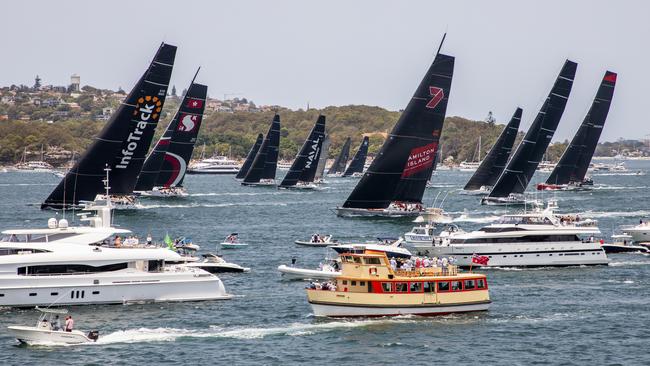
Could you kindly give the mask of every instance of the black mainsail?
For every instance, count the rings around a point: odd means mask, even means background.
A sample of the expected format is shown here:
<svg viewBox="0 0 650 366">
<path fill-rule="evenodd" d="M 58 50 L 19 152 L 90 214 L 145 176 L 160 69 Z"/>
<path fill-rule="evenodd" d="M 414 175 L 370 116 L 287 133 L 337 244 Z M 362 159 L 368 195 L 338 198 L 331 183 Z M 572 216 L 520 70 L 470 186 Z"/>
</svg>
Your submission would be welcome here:
<svg viewBox="0 0 650 366">
<path fill-rule="evenodd" d="M 606 70 L 590 109 L 574 137 L 550 175 L 545 184 L 554 185 L 581 184 L 585 178 L 589 166 L 597 145 L 605 122 L 609 111 L 614 92 L 617 74 Z"/>
<path fill-rule="evenodd" d="M 125 195 L 132 194 L 152 139 L 164 103 L 176 53 L 176 47 L 162 43 L 148 68 L 125 99 L 111 117 L 94 141 L 41 206 L 41 208 L 53 208 L 57 209 L 78 205 L 80 201 L 91 201 L 104 191 L 105 166 L 111 168 L 110 185 L 110 194 Z"/>
<path fill-rule="evenodd" d="M 328 171 L 328 174 L 332 174 L 343 173 L 346 167 L 349 156 L 351 142 L 351 138 L 349 136 L 345 142 L 342 148 L 340 153 L 335 160 L 333 164 Z"/>
<path fill-rule="evenodd" d="M 510 155 L 515 140 L 517 135 L 522 113 L 522 108 L 517 108 L 511 119 L 499 136 L 495 143 L 465 186 L 463 190 L 478 190 L 484 187 L 492 187 L 496 182 L 503 171 Z"/>
<path fill-rule="evenodd" d="M 343 177 L 351 176 L 356 173 L 362 173 L 364 168 L 367 156 L 369 143 L 369 138 L 365 135 L 360 145 L 351 162 L 345 171 Z"/>
<path fill-rule="evenodd" d="M 264 134 L 259 133 L 255 142 L 249 151 L 245 160 L 239 171 L 235 177 L 235 179 L 243 179 L 246 175 L 252 164 L 254 159 L 262 144 L 264 138 Z"/>
<path fill-rule="evenodd" d="M 549 94 L 543 104 L 537 116 L 491 191 L 483 202 L 490 201 L 491 198 L 504 198 L 512 194 L 523 194 L 543 156 L 557 127 L 565 108 L 571 90 L 577 67 L 577 63 L 566 60 Z"/>
<path fill-rule="evenodd" d="M 201 116 L 196 114 L 198 110 L 203 110 L 203 104 L 207 95 L 207 87 L 192 81 L 177 110 L 164 133 L 146 159 L 136 185 L 135 191 L 150 191 L 156 186 L 169 186 L 165 184 L 173 175 L 182 179 L 188 160 L 183 160 L 187 155 L 188 148 L 191 155 L 201 122 Z M 178 168 L 175 174 L 170 173 L 170 161 Z M 197 103 L 201 103 L 200 108 Z"/>
<path fill-rule="evenodd" d="M 254 184 L 258 183 L 262 180 L 274 180 L 276 172 L 277 164 L 280 135 L 280 117 L 277 113 L 273 119 L 272 123 L 261 146 L 253 162 L 242 183 L 243 184 Z"/>
<path fill-rule="evenodd" d="M 342 208 L 373 209 L 381 209 L 388 208 L 392 202 L 421 203 L 426 184 L 432 173 L 434 157 L 437 151 L 440 134 L 443 126 L 452 80 L 454 65 L 454 57 L 438 53 L 419 86 L 374 160 L 344 204 Z"/>
<path fill-rule="evenodd" d="M 155 186 L 167 188 L 174 187 L 181 187 L 189 165 L 197 139 L 202 122 L 206 102 L 208 86 L 202 84 L 192 83 L 189 88 L 175 117 L 178 121 L 177 126 L 171 139 L 163 160 L 161 168 L 156 180 Z"/>
<path fill-rule="evenodd" d="M 309 183 L 313 182 L 316 174 L 322 145 L 325 134 L 325 124 L 326 120 L 325 116 L 320 115 L 317 120 L 304 144 L 294 160 L 288 172 L 280 184 L 284 188 L 296 186 L 300 182 Z"/>
<path fill-rule="evenodd" d="M 321 149 L 319 160 L 314 181 L 320 181 L 324 175 L 324 173 L 329 153 L 329 149 L 331 141 L 329 135 L 325 135 Z"/>
</svg>

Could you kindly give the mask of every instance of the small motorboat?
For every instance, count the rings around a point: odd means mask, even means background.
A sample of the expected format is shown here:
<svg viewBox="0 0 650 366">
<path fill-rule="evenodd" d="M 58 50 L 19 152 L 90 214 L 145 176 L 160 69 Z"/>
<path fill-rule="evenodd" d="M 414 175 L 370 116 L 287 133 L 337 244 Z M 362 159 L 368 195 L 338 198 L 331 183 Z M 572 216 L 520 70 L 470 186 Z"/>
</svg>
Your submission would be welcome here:
<svg viewBox="0 0 650 366">
<path fill-rule="evenodd" d="M 77 330 L 66 331 L 58 326 L 59 320 L 59 316 L 68 312 L 66 309 L 52 309 L 35 307 L 41 313 L 36 326 L 8 326 L 9 331 L 19 342 L 32 345 L 37 344 L 79 344 L 96 342 L 99 336 L 99 332 L 93 329 L 87 333 Z"/>
<path fill-rule="evenodd" d="M 336 278 L 341 274 L 339 264 L 334 260 L 329 260 L 320 264 L 318 269 L 308 269 L 295 267 L 296 259 L 293 257 L 291 266 L 283 265 L 278 266 L 278 271 L 281 272 L 283 279 L 292 280 L 328 280 Z"/>
<path fill-rule="evenodd" d="M 230 263 L 225 260 L 221 257 L 217 255 L 210 253 L 202 254 L 203 259 L 199 261 L 196 261 L 184 264 L 183 265 L 187 267 L 195 267 L 200 268 L 208 272 L 213 273 L 220 273 L 233 272 L 237 273 L 246 272 L 250 272 L 250 268 L 244 267 L 234 263 Z"/>
<path fill-rule="evenodd" d="M 398 258 L 410 258 L 412 255 L 410 251 L 402 246 L 404 240 L 400 238 L 377 238 L 377 242 L 357 243 L 350 243 L 333 245 L 330 248 L 340 254 L 343 253 L 362 253 L 368 250 L 380 252 L 385 252 L 390 259 L 391 257 Z"/>
<path fill-rule="evenodd" d="M 616 235 L 612 235 L 612 243 L 602 243 L 601 246 L 606 253 L 624 253 L 629 252 L 646 253 L 650 253 L 650 249 L 645 246 L 635 244 L 632 236 L 628 234 L 618 234 Z"/>
<path fill-rule="evenodd" d="M 248 246 L 248 244 L 239 242 L 238 233 L 232 233 L 226 237 L 224 241 L 220 243 L 222 249 L 240 249 Z"/>
<path fill-rule="evenodd" d="M 445 212 L 442 208 L 434 207 L 430 207 L 425 210 L 421 215 L 417 217 L 413 222 L 418 223 L 426 222 L 430 224 L 449 224 L 453 222 L 453 218 Z"/>
<path fill-rule="evenodd" d="M 303 246 L 314 247 L 325 247 L 338 244 L 338 240 L 332 239 L 332 235 L 321 236 L 318 234 L 313 234 L 309 241 L 299 240 L 295 240 L 295 244 Z"/>
</svg>

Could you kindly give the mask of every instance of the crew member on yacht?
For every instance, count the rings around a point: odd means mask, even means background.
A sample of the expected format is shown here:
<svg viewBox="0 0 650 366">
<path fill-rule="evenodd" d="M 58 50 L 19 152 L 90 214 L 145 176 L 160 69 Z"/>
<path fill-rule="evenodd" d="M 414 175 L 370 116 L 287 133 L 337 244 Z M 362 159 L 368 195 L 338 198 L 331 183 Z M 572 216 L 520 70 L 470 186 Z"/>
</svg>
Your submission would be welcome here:
<svg viewBox="0 0 650 366">
<path fill-rule="evenodd" d="M 67 317 L 66 315 L 65 326 L 65 331 L 68 332 L 72 332 L 72 331 L 74 327 L 74 321 L 72 317 L 73 316 L 68 315 Z"/>
</svg>

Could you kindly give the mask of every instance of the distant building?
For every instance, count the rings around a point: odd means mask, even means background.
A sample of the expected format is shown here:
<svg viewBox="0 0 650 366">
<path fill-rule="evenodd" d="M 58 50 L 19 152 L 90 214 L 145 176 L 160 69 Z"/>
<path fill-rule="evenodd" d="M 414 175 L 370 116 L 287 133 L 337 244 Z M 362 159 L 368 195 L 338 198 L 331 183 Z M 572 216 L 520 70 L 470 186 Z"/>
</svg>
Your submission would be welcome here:
<svg viewBox="0 0 650 366">
<path fill-rule="evenodd" d="M 72 74 L 71 77 L 70 92 L 79 92 L 80 90 L 80 76 L 76 74 Z"/>
</svg>

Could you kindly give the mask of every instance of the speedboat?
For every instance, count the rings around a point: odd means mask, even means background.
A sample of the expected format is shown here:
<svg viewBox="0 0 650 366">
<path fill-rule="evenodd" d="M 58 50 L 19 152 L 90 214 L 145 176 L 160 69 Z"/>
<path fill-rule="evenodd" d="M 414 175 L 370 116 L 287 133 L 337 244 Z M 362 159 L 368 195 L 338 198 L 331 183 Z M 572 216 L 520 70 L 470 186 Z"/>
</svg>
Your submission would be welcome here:
<svg viewBox="0 0 650 366">
<path fill-rule="evenodd" d="M 90 226 L 69 226 L 67 220 L 49 219 L 47 228 L 6 230 L 1 233 L 5 236 L 0 240 L 0 306 L 25 307 L 48 305 L 55 301 L 60 305 L 117 304 L 141 302 L 190 301 L 229 299 L 233 295 L 227 294 L 222 281 L 216 276 L 198 268 L 190 268 L 172 264 L 186 261 L 179 254 L 169 249 L 153 245 L 123 245 L 119 238 L 132 232 L 111 226 L 111 205 L 108 201 L 103 205 L 88 205 L 84 210 L 98 212 L 92 217 L 88 211 L 80 214 L 80 221 L 90 223 Z"/>
<path fill-rule="evenodd" d="M 338 264 L 333 260 L 321 264 L 318 269 L 308 269 L 295 267 L 295 260 L 291 266 L 283 265 L 278 266 L 278 271 L 281 272 L 283 279 L 292 280 L 330 280 L 338 277 L 341 273 L 338 268 Z"/>
<path fill-rule="evenodd" d="M 387 238 L 378 238 L 377 242 L 357 243 L 338 244 L 329 247 L 339 253 L 357 253 L 369 250 L 386 253 L 388 257 L 401 258 L 410 258 L 412 255 L 409 250 L 401 246 L 403 242 L 403 239 Z"/>
<path fill-rule="evenodd" d="M 113 207 L 113 209 L 124 210 L 140 209 L 144 207 L 137 199 L 134 195 L 114 195 L 98 194 L 94 201 L 89 202 L 87 203 L 102 205 L 107 200 L 106 197 L 108 197 Z"/>
<path fill-rule="evenodd" d="M 216 273 L 235 272 L 239 273 L 244 272 L 250 272 L 250 268 L 241 266 L 237 264 L 228 262 L 221 257 L 217 255 L 210 253 L 202 254 L 203 259 L 199 261 L 195 261 L 184 264 L 184 266 L 189 267 L 199 268 L 206 271 L 210 273 Z"/>
<path fill-rule="evenodd" d="M 338 240 L 333 240 L 331 235 L 327 235 L 321 236 L 315 233 L 309 241 L 301 240 L 295 240 L 295 244 L 304 246 L 313 247 L 325 247 L 338 244 Z"/>
<path fill-rule="evenodd" d="M 335 279 L 325 283 L 311 283 L 306 290 L 308 300 L 315 316 L 340 317 L 367 316 L 391 316 L 412 314 L 425 316 L 467 312 L 486 311 L 491 304 L 486 276 L 478 273 L 459 273 L 457 266 L 417 268 L 402 270 L 393 269 L 385 253 L 366 253 L 344 254 L 340 255 L 342 267 L 341 274 Z"/>
<path fill-rule="evenodd" d="M 452 222 L 453 218 L 446 213 L 444 211 L 442 208 L 435 207 L 431 207 L 426 209 L 423 213 L 414 220 L 414 222 L 418 223 L 422 222 L 426 222 L 430 224 L 448 224 Z"/>
<path fill-rule="evenodd" d="M 612 235 L 612 243 L 602 243 L 601 246 L 606 253 L 622 253 L 629 252 L 648 253 L 650 252 L 650 248 L 640 245 L 636 245 L 633 240 L 632 236 L 627 234 L 619 234 L 615 235 Z"/>
<path fill-rule="evenodd" d="M 226 237 L 224 241 L 220 243 L 222 249 L 240 249 L 248 246 L 248 244 L 239 242 L 238 233 L 233 233 Z"/>
<path fill-rule="evenodd" d="M 37 322 L 36 326 L 8 326 L 9 331 L 19 342 L 32 345 L 39 344 L 79 344 L 96 342 L 99 336 L 99 331 L 93 330 L 86 333 L 73 329 L 67 332 L 62 328 L 56 328 L 59 321 L 59 316 L 69 312 L 65 309 L 57 309 L 43 308 L 35 307 L 41 314 Z"/>
</svg>

